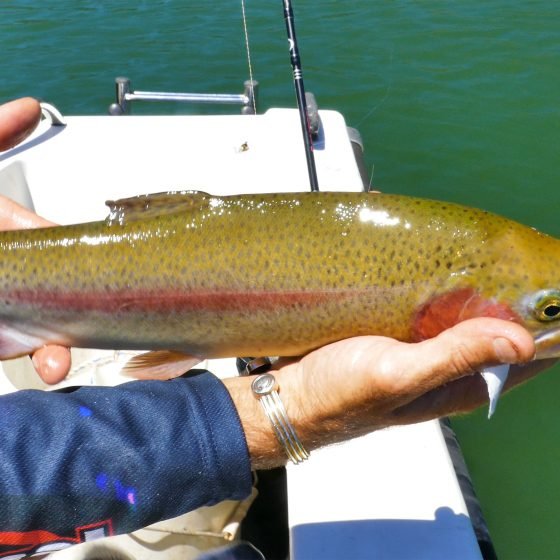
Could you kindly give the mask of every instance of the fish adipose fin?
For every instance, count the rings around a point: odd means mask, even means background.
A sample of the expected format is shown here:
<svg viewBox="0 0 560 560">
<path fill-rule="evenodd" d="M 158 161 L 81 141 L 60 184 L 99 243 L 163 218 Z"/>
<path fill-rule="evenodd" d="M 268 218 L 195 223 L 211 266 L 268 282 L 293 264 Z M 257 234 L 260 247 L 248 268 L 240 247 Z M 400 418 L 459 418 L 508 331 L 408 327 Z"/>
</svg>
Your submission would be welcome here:
<svg viewBox="0 0 560 560">
<path fill-rule="evenodd" d="M 168 379 L 177 377 L 185 373 L 202 360 L 184 353 L 168 351 L 152 351 L 136 355 L 130 359 L 124 366 L 121 371 L 122 374 L 140 379 Z"/>
<path fill-rule="evenodd" d="M 489 397 L 489 405 L 488 418 L 491 418 L 495 411 L 500 395 L 508 376 L 510 365 L 501 365 L 487 368 L 480 373 L 486 383 Z"/>
<path fill-rule="evenodd" d="M 190 190 L 185 190 L 142 195 L 121 199 L 114 201 L 110 200 L 105 202 L 111 211 L 106 219 L 107 225 L 122 225 L 127 222 L 155 217 L 161 215 L 188 211 L 200 207 L 213 198 L 218 198 L 201 191 Z"/>
</svg>

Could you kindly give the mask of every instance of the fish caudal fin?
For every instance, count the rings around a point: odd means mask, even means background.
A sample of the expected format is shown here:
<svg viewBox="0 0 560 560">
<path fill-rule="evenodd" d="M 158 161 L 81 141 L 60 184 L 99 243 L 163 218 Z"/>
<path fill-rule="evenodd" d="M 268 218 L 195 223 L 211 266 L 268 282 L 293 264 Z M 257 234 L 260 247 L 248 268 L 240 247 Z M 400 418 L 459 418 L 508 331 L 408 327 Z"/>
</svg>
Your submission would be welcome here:
<svg viewBox="0 0 560 560">
<path fill-rule="evenodd" d="M 169 379 L 182 375 L 201 361 L 201 359 L 184 353 L 169 351 L 152 351 L 136 355 L 130 359 L 124 366 L 121 371 L 123 374 L 140 379 Z"/>
<path fill-rule="evenodd" d="M 488 418 L 491 418 L 495 411 L 500 395 L 508 376 L 510 366 L 506 364 L 487 368 L 481 372 L 481 376 L 482 376 L 487 385 L 489 400 L 489 405 Z"/>
</svg>

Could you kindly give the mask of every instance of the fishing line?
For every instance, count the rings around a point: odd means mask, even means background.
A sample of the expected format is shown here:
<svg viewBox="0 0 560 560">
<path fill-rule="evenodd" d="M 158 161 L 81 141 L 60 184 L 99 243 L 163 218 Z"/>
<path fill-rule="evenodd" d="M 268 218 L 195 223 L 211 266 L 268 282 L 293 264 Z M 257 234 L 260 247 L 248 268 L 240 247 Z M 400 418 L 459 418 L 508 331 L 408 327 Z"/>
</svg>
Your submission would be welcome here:
<svg viewBox="0 0 560 560">
<path fill-rule="evenodd" d="M 393 82 L 393 78 L 392 73 L 389 77 L 389 82 L 386 87 L 385 92 L 381 100 L 376 104 L 356 123 L 351 125 L 356 128 L 357 128 L 373 115 L 374 112 L 385 103 L 389 96 L 392 92 Z M 394 45 L 392 45 L 390 52 L 389 62 L 388 66 L 392 69 L 394 57 Z"/>
<path fill-rule="evenodd" d="M 248 30 L 246 14 L 245 0 L 241 0 L 241 4 L 243 27 L 244 31 L 245 43 L 247 58 L 249 74 L 249 78 L 252 85 L 254 84 L 253 75 L 253 71 L 250 50 L 250 46 Z M 257 114 L 256 99 L 253 94 L 253 106 L 254 114 Z"/>
<path fill-rule="evenodd" d="M 375 171 L 375 165 L 373 162 L 371 169 L 371 173 L 369 179 L 368 187 L 368 191 L 372 190 L 374 173 Z"/>
</svg>

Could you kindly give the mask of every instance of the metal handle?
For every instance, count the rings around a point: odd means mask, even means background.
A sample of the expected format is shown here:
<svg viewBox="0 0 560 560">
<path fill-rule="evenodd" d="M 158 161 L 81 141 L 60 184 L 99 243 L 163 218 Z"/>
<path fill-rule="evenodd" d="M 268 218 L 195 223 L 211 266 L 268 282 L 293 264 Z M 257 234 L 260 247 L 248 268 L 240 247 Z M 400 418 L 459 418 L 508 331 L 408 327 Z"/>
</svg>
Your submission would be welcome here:
<svg viewBox="0 0 560 560">
<path fill-rule="evenodd" d="M 243 114 L 255 114 L 256 96 L 259 82 L 248 80 L 244 83 L 244 92 L 240 94 L 188 93 L 144 91 L 132 91 L 130 78 L 122 77 L 117 77 L 115 81 L 116 83 L 116 102 L 109 107 L 109 113 L 112 115 L 119 115 L 128 114 L 130 110 L 130 103 L 133 101 L 160 101 L 193 103 L 216 104 L 232 104 L 241 105 Z"/>
</svg>

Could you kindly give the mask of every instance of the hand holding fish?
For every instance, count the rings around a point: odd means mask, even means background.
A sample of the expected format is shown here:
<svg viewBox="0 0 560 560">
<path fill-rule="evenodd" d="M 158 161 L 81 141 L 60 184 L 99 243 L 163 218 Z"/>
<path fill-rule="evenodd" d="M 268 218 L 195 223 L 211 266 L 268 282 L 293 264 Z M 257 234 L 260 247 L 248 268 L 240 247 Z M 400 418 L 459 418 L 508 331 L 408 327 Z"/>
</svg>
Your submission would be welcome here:
<svg viewBox="0 0 560 560">
<path fill-rule="evenodd" d="M 300 360 L 288 364 L 274 372 L 287 413 L 304 445 L 308 450 L 353 438 L 388 426 L 409 424 L 472 410 L 488 401 L 486 386 L 478 373 L 484 367 L 501 363 L 524 364 L 534 358 L 535 348 L 533 340 L 526 330 L 517 324 L 489 318 L 479 318 L 463 322 L 443 332 L 435 338 L 418 343 L 410 344 L 383 337 L 357 337 L 333 343 L 308 354 Z M 274 438 L 267 420 L 251 394 L 249 378 L 236 378 L 225 381 L 237 407 L 245 430 L 254 468 L 266 468 L 285 462 L 285 456 Z M 512 366 L 507 385 L 510 389 L 550 365 L 550 361 L 541 360 L 522 366 Z"/>
<path fill-rule="evenodd" d="M 22 141 L 34 130 L 38 123 L 41 115 L 41 109 L 39 103 L 33 98 L 24 98 L 0 105 L 0 152 L 10 148 Z M 62 380 L 67 374 L 70 368 L 70 354 L 67 348 L 59 345 L 47 345 L 34 352 L 32 357 L 34 365 L 42 379 L 48 383 L 56 383 Z M 8 230 L 44 227 L 53 224 L 7 198 L 0 196 L 0 230 Z"/>
</svg>

